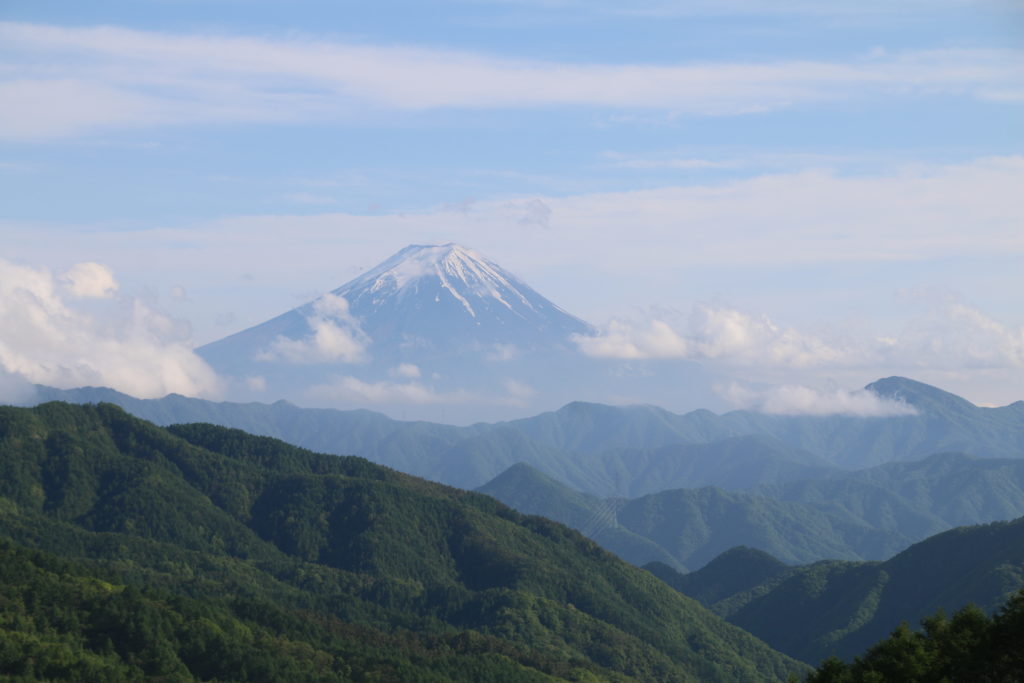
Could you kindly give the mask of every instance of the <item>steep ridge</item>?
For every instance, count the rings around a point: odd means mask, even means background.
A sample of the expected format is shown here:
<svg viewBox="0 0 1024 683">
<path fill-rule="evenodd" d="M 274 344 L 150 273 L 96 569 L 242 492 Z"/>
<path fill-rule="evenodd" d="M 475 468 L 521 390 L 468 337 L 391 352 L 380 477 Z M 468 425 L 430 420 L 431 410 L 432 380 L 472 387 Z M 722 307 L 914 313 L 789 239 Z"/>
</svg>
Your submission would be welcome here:
<svg viewBox="0 0 1024 683">
<path fill-rule="evenodd" d="M 652 541 L 629 530 L 618 523 L 618 509 L 624 501 L 602 499 L 573 490 L 524 463 L 513 466 L 476 491 L 492 496 L 522 513 L 540 515 L 574 528 L 620 557 L 636 565 L 643 565 L 649 562 L 662 562 L 677 569 L 685 569 L 678 559 Z"/>
<path fill-rule="evenodd" d="M 132 417 L 112 405 L 84 406 L 50 403 L 32 409 L 0 408 L 0 533 L 12 542 L 70 559 L 119 584 L 156 587 L 172 595 L 205 599 L 235 620 L 246 601 L 271 601 L 291 619 L 305 617 L 311 633 L 323 622 L 348 634 L 345 647 L 317 642 L 329 667 L 341 664 L 347 648 L 362 643 L 361 675 L 392 665 L 406 667 L 406 678 L 417 678 L 415 671 L 434 672 L 424 680 L 446 677 L 452 651 L 471 655 L 459 678 L 527 680 L 592 677 L 616 680 L 780 680 L 802 668 L 566 527 L 535 517 L 524 517 L 488 497 L 423 481 L 357 458 L 318 455 L 275 440 L 208 425 L 184 425 L 165 430 Z M 254 629 L 270 628 L 263 617 L 249 615 Z M 227 595 L 243 603 L 223 603 Z"/>
<path fill-rule="evenodd" d="M 1024 586 L 1024 518 L 1012 521 L 957 528 L 923 540 L 881 564 L 827 561 L 770 573 L 756 586 L 737 584 L 734 592 L 715 590 L 723 576 L 742 576 L 749 570 L 756 575 L 764 568 L 763 558 L 751 558 L 748 554 L 729 552 L 693 574 L 672 576 L 672 570 L 664 565 L 655 567 L 659 576 L 668 577 L 670 585 L 700 600 L 728 620 L 765 639 L 770 645 L 805 662 L 816 663 L 833 654 L 847 660 L 883 638 L 904 620 L 914 627 L 924 618 L 943 608 L 949 614 L 971 602 L 990 612 L 1003 604 L 1013 593 Z"/>
</svg>

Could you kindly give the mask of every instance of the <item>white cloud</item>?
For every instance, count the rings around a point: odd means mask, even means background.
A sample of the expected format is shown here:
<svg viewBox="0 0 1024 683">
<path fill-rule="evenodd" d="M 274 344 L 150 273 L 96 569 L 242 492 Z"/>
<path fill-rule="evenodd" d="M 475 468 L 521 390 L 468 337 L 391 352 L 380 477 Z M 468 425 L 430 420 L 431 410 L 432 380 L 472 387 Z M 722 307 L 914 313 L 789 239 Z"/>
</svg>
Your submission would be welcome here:
<svg viewBox="0 0 1024 683">
<path fill-rule="evenodd" d="M 875 368 L 881 371 L 912 372 L 917 370 L 1008 369 L 1024 368 L 1024 326 L 1015 327 L 1004 324 L 976 309 L 959 303 L 953 303 L 936 313 L 908 322 L 904 329 L 882 336 L 861 335 L 855 330 L 836 331 L 829 339 L 775 323 L 765 315 L 756 316 L 732 309 L 696 305 L 686 321 L 673 324 L 657 318 L 635 321 L 613 320 L 593 336 L 574 335 L 573 340 L 587 356 L 630 360 L 676 358 L 702 361 L 719 366 L 752 368 L 765 371 L 783 368 L 793 370 Z"/>
<path fill-rule="evenodd" d="M 75 264 L 68 272 L 61 276 L 61 280 L 74 296 L 82 298 L 111 298 L 118 289 L 118 285 L 110 269 L 103 265 L 93 262 Z"/>
<path fill-rule="evenodd" d="M 359 363 L 368 360 L 367 350 L 370 340 L 360 327 L 358 321 L 350 314 L 347 299 L 328 293 L 315 300 L 307 320 L 311 332 L 308 336 L 298 339 L 279 336 L 272 342 L 270 348 L 260 354 L 257 359 L 264 361 L 280 360 L 291 363 L 317 363 L 339 361 L 346 363 Z"/>
<path fill-rule="evenodd" d="M 876 96 L 900 97 L 939 93 L 1012 102 L 1024 89 L 1020 73 L 1013 66 L 1023 58 L 1017 50 L 953 49 L 874 55 L 843 63 L 804 61 L 667 65 L 558 63 L 432 49 L 350 44 L 336 42 L 150 32 L 112 27 L 67 27 L 2 22 L 0 36 L 20 77 L 0 84 L 0 130 L 9 138 L 40 138 L 79 134 L 99 127 L 230 122 L 295 122 L 367 115 L 372 109 L 497 108 L 576 106 L 663 110 L 698 115 L 719 115 L 770 110 L 816 102 Z M 53 78 L 54 64 L 60 64 L 61 79 Z"/>
<path fill-rule="evenodd" d="M 0 370 L 30 382 L 65 388 L 90 385 L 105 386 L 139 397 L 158 397 L 173 392 L 189 395 L 216 395 L 220 387 L 218 379 L 209 367 L 194 354 L 181 327 L 135 299 L 112 299 L 104 309 L 90 308 L 88 313 L 78 308 L 76 300 L 83 297 L 111 298 L 117 284 L 108 268 L 96 263 L 78 264 L 58 278 L 46 270 L 11 263 L 0 259 Z"/>
<path fill-rule="evenodd" d="M 486 351 L 484 356 L 486 360 L 494 362 L 506 362 L 517 358 L 521 353 L 520 349 L 514 344 L 495 343 Z"/>
<path fill-rule="evenodd" d="M 951 303 L 937 316 L 911 326 L 899 336 L 879 340 L 878 356 L 885 362 L 898 362 L 911 367 L 930 367 L 944 369 L 997 369 L 1024 368 L 1024 326 L 1012 327 L 996 320 L 977 309 L 960 303 Z"/>
<path fill-rule="evenodd" d="M 253 376 L 245 377 L 245 387 L 251 391 L 258 392 L 264 392 L 267 388 L 267 382 L 265 376 L 255 375 Z"/>
<path fill-rule="evenodd" d="M 151 278 L 163 269 L 175 284 L 186 265 L 199 275 L 237 280 L 257 267 L 267 295 L 301 288 L 320 290 L 341 272 L 356 273 L 379 262 L 389 251 L 411 243 L 457 241 L 487 253 L 543 291 L 544 279 L 559 281 L 568 266 L 581 275 L 622 281 L 624 287 L 670 269 L 863 262 L 915 262 L 950 258 L 1024 255 L 1019 190 L 1024 184 L 1024 156 L 976 159 L 956 164 L 917 165 L 850 177 L 819 170 L 769 174 L 721 183 L 673 186 L 627 192 L 606 192 L 542 198 L 551 211 L 548 230 L 531 230 L 529 240 L 507 226 L 521 219 L 521 212 L 510 201 L 477 202 L 468 210 L 444 210 L 373 216 L 338 213 L 311 215 L 243 215 L 181 227 L 155 227 L 127 232 L 95 226 L 0 222 L 0 246 L 39 260 L 96 250 L 109 255 L 120 274 L 134 270 Z M 138 252 L 158 249 L 166 256 L 158 263 L 139 264 Z M 234 309 L 238 301 L 222 302 L 221 309 Z M 559 300 L 573 311 L 579 303 Z M 297 261 L 307 265 L 300 273 L 293 268 Z"/>
<path fill-rule="evenodd" d="M 419 367 L 414 364 L 406 363 L 402 363 L 390 370 L 390 374 L 395 377 L 410 379 L 417 379 L 421 377 L 421 372 Z"/>
<path fill-rule="evenodd" d="M 838 415 L 862 417 L 878 417 L 916 415 L 918 411 L 905 403 L 877 395 L 872 392 L 864 390 L 849 391 L 841 389 L 821 390 L 805 386 L 785 385 L 756 389 L 733 382 L 718 389 L 720 394 L 737 407 L 775 415 L 808 415 L 819 416 Z"/>
<path fill-rule="evenodd" d="M 615 319 L 595 336 L 574 335 L 572 339 L 586 355 L 608 358 L 635 359 L 678 358 L 718 361 L 736 365 L 756 365 L 776 367 L 804 367 L 817 366 L 844 361 L 845 352 L 811 335 L 803 334 L 792 328 L 782 328 L 764 316 L 756 317 L 731 309 L 695 306 L 684 330 L 676 330 L 665 320 L 653 319 L 635 323 Z"/>
<path fill-rule="evenodd" d="M 639 323 L 632 323 L 621 320 L 611 320 L 597 336 L 573 335 L 572 339 L 586 355 L 594 357 L 628 359 L 685 358 L 691 354 L 691 348 L 686 338 L 678 333 L 667 323 L 661 320 L 651 320 Z"/>
<path fill-rule="evenodd" d="M 384 404 L 414 404 L 418 405 L 466 403 L 477 400 L 474 395 L 466 391 L 438 392 L 419 381 L 399 382 L 389 381 L 369 382 L 350 376 L 336 376 L 328 383 L 311 387 L 306 393 L 310 399 L 355 403 Z"/>
<path fill-rule="evenodd" d="M 504 393 L 498 390 L 482 394 L 462 389 L 456 389 L 441 391 L 411 375 L 407 381 L 386 380 L 374 382 L 367 381 L 351 376 L 339 375 L 331 378 L 329 382 L 312 387 L 304 393 L 311 400 L 358 404 L 425 405 L 451 405 L 468 404 L 523 407 L 535 393 L 534 389 L 525 383 L 510 378 L 503 381 L 500 386 Z M 440 378 L 434 374 L 435 380 Z"/>
<path fill-rule="evenodd" d="M 551 209 L 550 230 L 507 230 L 519 217 L 506 200 L 476 203 L 467 211 L 439 211 L 391 215 L 241 216 L 192 225 L 122 231 L 78 225 L 0 223 L 0 250 L 29 259 L 66 263 L 80 253 L 102 253 L 126 287 L 157 283 L 163 292 L 190 270 L 189 296 L 212 311 L 236 310 L 238 320 L 260 321 L 295 305 L 290 292 L 333 288 L 408 243 L 456 241 L 479 248 L 571 312 L 604 316 L 638 302 L 689 308 L 692 270 L 713 281 L 700 295 L 714 300 L 716 289 L 731 297 L 731 278 L 799 273 L 801 264 L 814 264 L 814 287 L 793 281 L 783 288 L 766 279 L 763 300 L 718 307 L 695 320 L 650 316 L 655 321 L 617 321 L 586 349 L 596 355 L 641 358 L 685 357 L 744 369 L 744 376 L 775 364 L 792 372 L 852 370 L 840 379 L 859 383 L 896 373 L 930 381 L 985 403 L 1021 399 L 1021 319 L 1011 296 L 1020 283 L 1018 264 L 1024 253 L 1019 194 L 1024 184 L 1024 157 L 1001 157 L 944 165 L 919 165 L 871 175 L 843 176 L 820 171 L 774 174 L 717 184 L 543 198 Z M 893 298 L 892 286 L 926 286 L 931 282 L 985 304 L 983 313 L 950 305 L 925 313 Z M 894 285 L 872 279 L 875 264 L 891 273 L 915 272 Z M 258 271 L 259 281 L 244 280 L 254 295 L 240 301 L 231 286 Z M 764 301 L 781 292 L 791 304 L 786 312 L 765 308 Z M 813 383 L 810 378 L 774 375 L 756 381 Z M 211 316 L 202 340 L 222 337 L 226 328 L 214 325 Z M 137 254 L 159 250 L 165 256 L 157 263 L 140 263 Z M 853 308 L 857 319 L 845 323 L 839 310 Z M 826 272 L 834 263 L 843 277 L 831 278 Z M 959 271 L 946 278 L 947 264 L 956 264 Z M 495 348 L 492 358 L 514 355 Z"/>
<path fill-rule="evenodd" d="M 508 396 L 512 399 L 516 399 L 525 400 L 535 395 L 535 390 L 530 386 L 524 383 L 514 379 L 507 379 L 504 383 L 504 387 Z"/>
</svg>

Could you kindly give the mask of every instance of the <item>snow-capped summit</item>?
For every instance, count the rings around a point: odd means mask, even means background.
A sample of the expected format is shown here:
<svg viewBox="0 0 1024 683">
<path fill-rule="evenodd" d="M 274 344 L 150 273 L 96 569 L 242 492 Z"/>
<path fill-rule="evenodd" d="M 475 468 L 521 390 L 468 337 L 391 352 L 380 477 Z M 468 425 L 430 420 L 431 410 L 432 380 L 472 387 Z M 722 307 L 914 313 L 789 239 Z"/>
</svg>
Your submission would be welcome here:
<svg viewBox="0 0 1024 683">
<path fill-rule="evenodd" d="M 594 334 L 591 326 L 560 308 L 503 268 L 472 249 L 452 243 L 409 246 L 353 280 L 297 308 L 196 350 L 223 377 L 228 399 L 265 401 L 285 398 L 301 405 L 382 410 L 397 418 L 462 422 L 503 419 L 555 408 L 571 400 L 620 401 L 629 396 L 649 396 L 652 385 L 671 397 L 707 384 L 699 365 L 674 363 L 671 367 L 643 367 L 584 355 L 572 336 Z"/>
<path fill-rule="evenodd" d="M 379 265 L 330 293 L 348 300 L 351 313 L 375 342 L 383 345 L 412 342 L 450 349 L 496 344 L 512 344 L 532 348 L 561 344 L 572 334 L 589 332 L 589 326 L 546 299 L 516 277 L 472 249 L 451 243 L 442 245 L 410 245 Z"/>
<path fill-rule="evenodd" d="M 505 354 L 567 347 L 570 335 L 590 333 L 591 326 L 561 309 L 504 269 L 473 250 L 455 243 L 439 245 L 410 245 L 362 275 L 315 300 L 268 321 L 197 349 L 219 371 L 260 373 L 260 365 L 277 361 L 294 364 L 351 364 L 373 360 L 388 364 L 420 361 L 425 353 L 433 357 L 470 351 Z"/>
<path fill-rule="evenodd" d="M 348 298 L 351 303 L 366 297 L 376 305 L 394 296 L 418 295 L 423 284 L 428 288 L 438 283 L 444 291 L 459 302 L 471 317 L 476 317 L 476 312 L 467 294 L 474 298 L 493 299 L 514 312 L 516 306 L 534 307 L 521 290 L 529 288 L 495 264 L 473 250 L 454 243 L 441 245 L 410 245 L 366 273 L 331 293 Z M 511 294 L 512 303 L 503 298 Z"/>
</svg>

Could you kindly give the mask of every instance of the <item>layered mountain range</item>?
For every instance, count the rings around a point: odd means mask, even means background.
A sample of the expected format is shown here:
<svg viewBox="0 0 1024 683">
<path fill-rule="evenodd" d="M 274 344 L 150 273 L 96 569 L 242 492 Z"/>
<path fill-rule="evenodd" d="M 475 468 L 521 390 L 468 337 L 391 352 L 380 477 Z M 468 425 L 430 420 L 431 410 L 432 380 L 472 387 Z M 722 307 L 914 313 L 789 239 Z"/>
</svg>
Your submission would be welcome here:
<svg viewBox="0 0 1024 683">
<path fill-rule="evenodd" d="M 893 463 L 859 471 L 834 473 L 825 478 L 759 486 L 749 491 L 728 491 L 714 487 L 671 489 L 635 498 L 601 498 L 576 491 L 524 464 L 516 465 L 479 489 L 522 512 L 543 515 L 577 529 L 637 565 L 656 560 L 680 570 L 700 568 L 720 553 L 735 546 L 746 546 L 767 552 L 787 563 L 800 564 L 826 559 L 883 560 L 919 540 L 957 526 L 1011 519 L 1024 515 L 1024 459 L 979 459 L 968 455 L 947 453 L 908 463 Z"/>
<path fill-rule="evenodd" d="M 983 408 L 933 386 L 894 376 L 868 385 L 865 390 L 902 400 L 916 412 L 892 417 L 780 416 L 739 410 L 719 415 L 703 409 L 681 415 L 653 406 L 615 406 L 578 402 L 528 418 L 463 427 L 420 421 L 400 421 L 372 411 L 300 408 L 283 400 L 272 404 L 216 402 L 173 395 L 160 399 L 140 400 L 102 387 L 65 390 L 37 387 L 37 401 L 112 402 L 138 416 L 162 424 L 200 421 L 240 428 L 324 452 L 359 455 L 409 473 L 464 488 L 476 488 L 521 461 L 575 489 L 597 496 L 635 497 L 668 489 L 713 486 L 739 491 L 763 484 L 824 478 L 837 471 L 860 469 L 890 462 L 918 460 L 941 452 L 961 452 L 981 458 L 1018 458 L 1024 456 L 1024 401 L 997 408 Z"/>
<path fill-rule="evenodd" d="M 357 454 L 396 469 L 464 488 L 478 488 L 523 512 L 540 514 L 574 527 L 637 565 L 657 560 L 679 569 L 697 569 L 731 546 L 747 544 L 795 564 L 823 559 L 881 560 L 930 535 L 960 525 L 1011 519 L 1024 513 L 1024 402 L 1001 408 L 980 408 L 945 391 L 903 378 L 887 378 L 867 388 L 902 399 L 916 414 L 875 418 L 771 416 L 742 411 L 718 415 L 705 410 L 682 415 L 647 406 L 617 407 L 576 402 L 559 410 L 516 421 L 460 427 L 423 422 L 401 422 L 373 412 L 298 408 L 290 403 L 260 404 L 217 403 L 177 396 L 142 401 L 103 388 L 62 391 L 38 388 L 40 398 L 81 402 L 109 401 L 156 423 L 210 422 L 275 437 L 323 452 Z"/>
<path fill-rule="evenodd" d="M 299 407 L 293 402 L 214 402 L 175 395 L 144 401 L 99 386 L 64 390 L 36 386 L 36 401 L 66 401 L 0 413 L 0 623 L 28 624 L 13 637 L 0 627 L 4 666 L 25 678 L 348 680 L 354 677 L 420 680 L 774 680 L 804 669 L 593 544 L 635 565 L 646 565 L 671 585 L 792 656 L 813 664 L 829 653 L 853 656 L 899 622 L 974 599 L 990 610 L 1023 583 L 1018 523 L 932 536 L 956 527 L 1024 516 L 1024 402 L 990 409 L 910 378 L 888 377 L 865 386 L 863 394 L 900 409 L 874 417 L 770 415 L 751 411 L 677 413 L 650 405 L 613 405 L 573 399 L 634 391 L 652 397 L 708 381 L 698 366 L 679 361 L 660 368 L 587 358 L 575 342 L 596 332 L 475 251 L 448 244 L 410 246 L 362 276 L 302 306 L 198 350 L 240 397 L 287 397 L 305 404 L 376 406 L 391 412 Z M 456 426 L 446 423 L 444 409 L 461 405 L 480 417 L 513 409 L 529 417 Z M 437 412 L 440 422 L 396 420 L 410 408 Z M 127 646 L 102 641 L 100 634 L 122 630 Z M 935 569 L 946 553 L 972 554 Z M 564 398 L 557 410 L 522 412 Z M 140 629 L 125 614 L 149 614 Z M 24 598 L 38 593 L 54 598 L 46 604 Z"/>
<path fill-rule="evenodd" d="M 32 409 L 0 408 L 0 673 L 22 680 L 202 680 L 247 681 L 455 680 L 778 681 L 807 670 L 638 568 L 619 560 L 576 532 L 548 520 L 520 515 L 489 497 L 424 481 L 356 458 L 316 454 L 278 441 L 210 425 L 182 425 L 167 430 L 132 417 L 112 405 L 84 406 L 50 403 Z"/>
<path fill-rule="evenodd" d="M 899 625 L 972 601 L 992 611 L 1024 583 L 1023 520 L 954 530 L 926 540 L 882 563 L 829 561 L 793 568 L 760 551 L 740 547 L 723 553 L 702 570 L 682 576 L 664 564 L 648 565 L 661 581 L 613 557 L 577 533 L 540 517 L 520 515 L 490 498 L 420 480 L 356 458 L 320 455 L 271 439 L 201 423 L 160 429 L 110 405 L 86 406 L 50 403 L 32 409 L 0 408 L 0 659 L 4 672 L 27 680 L 360 680 L 782 680 L 809 670 L 738 627 L 797 659 L 816 664 L 829 653 L 849 657 Z"/>
</svg>

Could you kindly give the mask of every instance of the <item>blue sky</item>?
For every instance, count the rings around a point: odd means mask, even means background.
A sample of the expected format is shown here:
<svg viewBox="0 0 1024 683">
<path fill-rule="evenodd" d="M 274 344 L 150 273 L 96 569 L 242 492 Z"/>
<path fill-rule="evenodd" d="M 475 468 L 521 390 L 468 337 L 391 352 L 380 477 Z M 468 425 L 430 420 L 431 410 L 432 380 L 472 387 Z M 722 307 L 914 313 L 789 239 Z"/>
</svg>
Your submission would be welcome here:
<svg viewBox="0 0 1024 683">
<path fill-rule="evenodd" d="M 35 381 L 72 382 L 84 366 L 105 382 L 129 372 L 76 354 L 83 340 L 114 344 L 140 363 L 158 362 L 170 379 L 190 348 L 260 322 L 353 277 L 409 243 L 461 241 L 512 270 L 558 304 L 600 326 L 615 324 L 614 338 L 651 357 L 672 357 L 649 333 L 664 322 L 680 339 L 716 338 L 719 351 L 703 357 L 728 382 L 854 388 L 885 374 L 907 374 L 994 405 L 1024 397 L 1024 208 L 1024 4 L 1017 2 L 631 2 L 540 0 L 364 3 L 154 0 L 70 4 L 6 0 L 0 14 L 0 255 L 8 272 L 1 319 L 30 329 L 0 336 L 0 361 L 8 373 Z M 82 261 L 102 264 L 117 284 L 116 290 L 90 270 L 93 296 L 74 296 L 63 274 Z M 783 340 L 798 344 L 804 355 L 752 353 Z M 60 338 L 42 357 L 32 331 Z M 169 379 L 157 389 L 196 390 L 196 382 Z M 51 302 L 32 314 L 18 292 Z M 733 322 L 712 331 L 709 320 Z"/>
</svg>

